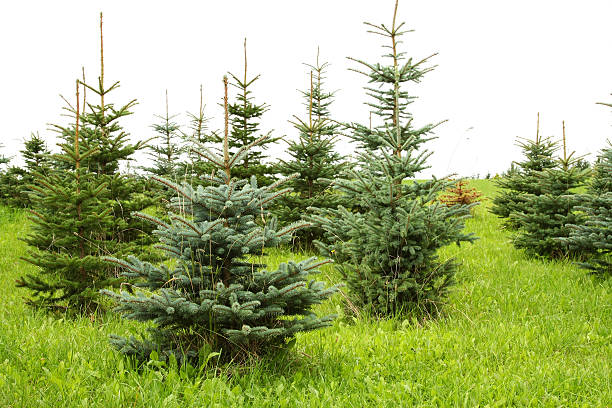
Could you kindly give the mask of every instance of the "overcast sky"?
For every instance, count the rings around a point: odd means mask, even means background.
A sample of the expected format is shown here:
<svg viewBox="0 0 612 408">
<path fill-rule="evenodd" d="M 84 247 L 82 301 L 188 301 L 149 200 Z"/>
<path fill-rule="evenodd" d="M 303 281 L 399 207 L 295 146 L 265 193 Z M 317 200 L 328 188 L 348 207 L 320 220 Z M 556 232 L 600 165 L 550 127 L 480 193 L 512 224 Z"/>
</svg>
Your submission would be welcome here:
<svg viewBox="0 0 612 408">
<path fill-rule="evenodd" d="M 93 82 L 99 74 L 99 11 L 104 13 L 105 76 L 107 84 L 119 80 L 122 87 L 106 99 L 118 104 L 138 99 L 134 114 L 122 122 L 134 140 L 152 137 L 150 125 L 164 109 L 164 91 L 168 89 L 170 112 L 180 114 L 176 121 L 186 123 L 185 111 L 198 111 L 200 83 L 204 87 L 206 114 L 213 117 L 212 128 L 222 125 L 222 77 L 228 71 L 241 74 L 243 59 L 243 38 L 248 37 L 249 72 L 262 75 L 254 89 L 255 100 L 269 103 L 271 109 L 263 117 L 262 128 L 278 135 L 297 136 L 288 121 L 293 114 L 305 114 L 297 89 L 307 88 L 310 74 L 302 63 L 313 63 L 319 45 L 322 60 L 331 63 L 326 87 L 339 92 L 331 109 L 335 120 L 368 122 L 363 77 L 347 69 L 356 66 L 345 58 L 350 56 L 374 62 L 381 60 L 381 37 L 366 33 L 363 21 L 391 24 L 394 0 L 326 0 L 293 1 L 283 0 L 165 1 L 23 1 L 0 4 L 1 143 L 5 145 L 0 154 L 16 155 L 25 137 L 37 130 L 55 149 L 55 140 L 46 123 L 62 122 L 60 93 L 73 101 L 74 83 L 84 65 L 88 82 Z M 511 1 L 471 0 L 400 0 L 399 19 L 416 31 L 404 37 L 403 51 L 417 59 L 438 52 L 431 62 L 438 66 L 412 91 L 420 97 L 412 106 L 417 125 L 448 119 L 436 132 L 438 139 L 426 145 L 433 153 L 426 175 L 456 173 L 464 176 L 500 173 L 521 156 L 514 144 L 516 136 L 534 137 L 536 128 L 536 114 L 540 112 L 541 133 L 561 138 L 561 121 L 565 119 L 569 148 L 581 154 L 591 153 L 590 160 L 612 135 L 612 111 L 596 102 L 612 102 L 612 0 L 517 0 Z M 270 150 L 273 157 L 283 156 L 284 144 Z"/>
</svg>

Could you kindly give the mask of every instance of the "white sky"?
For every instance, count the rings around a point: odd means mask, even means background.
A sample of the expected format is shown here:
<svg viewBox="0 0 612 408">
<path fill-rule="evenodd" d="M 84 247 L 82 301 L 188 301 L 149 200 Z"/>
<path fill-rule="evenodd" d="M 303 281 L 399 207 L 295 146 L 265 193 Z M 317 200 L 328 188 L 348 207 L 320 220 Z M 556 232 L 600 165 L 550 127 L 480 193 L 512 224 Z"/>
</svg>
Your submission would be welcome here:
<svg viewBox="0 0 612 408">
<path fill-rule="evenodd" d="M 308 71 L 301 63 L 313 63 L 319 45 L 322 59 L 331 63 L 326 87 L 339 90 L 331 112 L 335 120 L 368 122 L 363 77 L 346 69 L 356 66 L 345 58 L 350 56 L 374 62 L 379 61 L 381 38 L 367 33 L 362 21 L 391 24 L 394 0 L 328 0 L 290 1 L 286 0 L 164 1 L 21 1 L 3 1 L 0 6 L 0 77 L 2 81 L 0 104 L 2 154 L 15 155 L 30 132 L 38 131 L 55 147 L 54 134 L 47 130 L 47 123 L 66 122 L 60 116 L 63 103 L 58 94 L 74 100 L 74 83 L 84 65 L 89 83 L 99 75 L 99 11 L 104 11 L 105 83 L 120 80 L 122 87 L 108 98 L 117 105 L 134 98 L 139 101 L 134 114 L 122 123 L 135 140 L 152 136 L 150 125 L 164 109 L 164 92 L 168 88 L 171 113 L 183 114 L 176 120 L 186 123 L 185 111 L 197 112 L 199 102 L 199 85 L 203 83 L 208 116 L 213 116 L 212 127 L 221 128 L 222 75 L 229 70 L 240 75 L 243 62 L 242 38 L 248 37 L 249 73 L 262 75 L 254 89 L 255 101 L 265 101 L 272 107 L 261 122 L 264 130 L 275 129 L 275 135 L 297 136 L 287 120 L 294 114 L 304 115 L 298 90 L 308 87 Z M 561 137 L 561 121 L 565 119 L 569 148 L 581 154 L 591 153 L 590 160 L 612 134 L 610 109 L 594 103 L 612 101 L 612 0 L 516 0 L 512 1 L 470 0 L 400 0 L 399 19 L 416 31 L 405 36 L 403 50 L 418 59 L 438 51 L 439 55 L 432 60 L 438 66 L 414 91 L 420 98 L 413 106 L 416 125 L 448 119 L 435 133 L 439 138 L 426 146 L 434 152 L 428 163 L 433 167 L 424 173 L 441 176 L 453 172 L 464 176 L 503 172 L 521 153 L 514 145 L 515 136 L 534 137 L 538 110 L 542 134 Z M 272 155 L 283 155 L 284 144 L 272 149 Z"/>
</svg>

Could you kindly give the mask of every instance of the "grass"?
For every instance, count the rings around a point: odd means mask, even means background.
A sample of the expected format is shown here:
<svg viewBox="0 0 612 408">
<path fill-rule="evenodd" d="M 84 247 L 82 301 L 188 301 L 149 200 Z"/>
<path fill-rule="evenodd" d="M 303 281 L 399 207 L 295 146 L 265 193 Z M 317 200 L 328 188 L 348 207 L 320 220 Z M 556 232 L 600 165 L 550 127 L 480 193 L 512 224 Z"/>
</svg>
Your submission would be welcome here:
<svg viewBox="0 0 612 408">
<path fill-rule="evenodd" d="M 422 324 L 410 320 L 371 321 L 341 318 L 329 329 L 301 335 L 293 352 L 284 357 L 239 369 L 225 366 L 199 373 L 170 367 L 136 369 L 107 345 L 109 333 L 138 333 L 143 326 L 121 320 L 111 313 L 95 319 L 55 319 L 23 306 L 23 292 L 14 288 L 14 280 L 33 268 L 19 260 L 27 248 L 18 238 L 27 234 L 28 224 L 24 213 L 0 209 L 0 407 L 154 407 L 250 406 L 257 407 L 468 406 L 565 406 L 612 407 L 612 282 L 594 280 L 569 262 L 528 259 L 510 245 L 508 236 L 497 219 L 486 212 L 487 201 L 467 224 L 480 238 L 474 245 L 445 248 L 442 257 L 455 256 L 463 262 L 443 318 Z M 340 295 L 320 308 L 320 313 L 343 312 Z M 269 264 L 304 255 L 279 250 L 270 254 Z M 477 181 L 473 184 L 490 197 L 494 190 L 490 181 Z M 331 268 L 325 269 L 323 279 L 334 281 L 336 277 Z"/>
</svg>

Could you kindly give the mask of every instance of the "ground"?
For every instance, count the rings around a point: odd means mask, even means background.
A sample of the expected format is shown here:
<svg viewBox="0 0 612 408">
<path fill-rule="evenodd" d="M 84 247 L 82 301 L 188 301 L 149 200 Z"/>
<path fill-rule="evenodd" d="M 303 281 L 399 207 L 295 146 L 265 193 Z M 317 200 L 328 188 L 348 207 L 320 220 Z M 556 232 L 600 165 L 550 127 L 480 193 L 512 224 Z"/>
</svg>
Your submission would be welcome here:
<svg viewBox="0 0 612 408">
<path fill-rule="evenodd" d="M 486 201 L 466 227 L 481 237 L 475 244 L 446 248 L 441 257 L 456 256 L 463 264 L 442 318 L 424 323 L 408 320 L 372 321 L 341 316 L 332 328 L 300 335 L 292 352 L 283 358 L 238 368 L 227 366 L 209 368 L 199 373 L 194 369 L 180 369 L 154 361 L 139 371 L 108 345 L 108 334 L 138 333 L 143 325 L 122 321 L 111 312 L 95 318 L 57 319 L 23 306 L 23 290 L 14 288 L 15 279 L 34 268 L 19 259 L 27 248 L 18 238 L 28 234 L 27 214 L 0 207 L 0 406 L 4 407 L 195 407 L 232 406 L 274 407 L 483 406 L 558 406 L 612 407 L 612 282 L 595 280 L 570 262 L 529 259 L 510 245 L 510 234 L 502 229 L 500 221 L 486 211 Z M 269 264 L 308 256 L 278 249 L 268 259 Z M 321 313 L 343 313 L 341 295 L 319 308 Z M 472 182 L 490 198 L 495 190 L 489 180 Z M 331 267 L 324 269 L 323 279 L 333 283 L 338 279 Z"/>
</svg>

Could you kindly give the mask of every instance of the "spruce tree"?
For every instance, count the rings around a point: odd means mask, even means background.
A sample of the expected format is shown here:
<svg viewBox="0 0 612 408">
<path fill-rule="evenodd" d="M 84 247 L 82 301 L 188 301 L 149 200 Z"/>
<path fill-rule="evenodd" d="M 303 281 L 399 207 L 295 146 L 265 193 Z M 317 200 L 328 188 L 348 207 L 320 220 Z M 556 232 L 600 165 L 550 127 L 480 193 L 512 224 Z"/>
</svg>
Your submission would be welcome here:
<svg viewBox="0 0 612 408">
<path fill-rule="evenodd" d="M 245 38 L 244 45 L 244 75 L 240 78 L 234 74 L 228 73 L 232 79 L 232 85 L 237 91 L 235 102 L 229 105 L 229 111 L 231 127 L 231 132 L 229 144 L 231 153 L 234 154 L 243 148 L 250 145 L 261 137 L 260 122 L 263 115 L 268 109 L 268 105 L 264 103 L 256 104 L 252 95 L 252 85 L 260 78 L 260 74 L 249 79 L 247 72 L 247 51 Z M 266 139 L 257 146 L 250 147 L 238 165 L 231 170 L 236 177 L 249 179 L 254 174 L 257 178 L 259 185 L 267 185 L 273 183 L 273 177 L 268 173 L 272 172 L 264 162 L 264 150 L 278 139 L 270 137 L 271 132 L 267 132 L 268 139 Z"/>
<path fill-rule="evenodd" d="M 384 57 L 388 63 L 370 63 L 350 58 L 364 67 L 366 71 L 354 70 L 365 75 L 372 85 L 364 88 L 373 99 L 368 105 L 374 109 L 374 115 L 381 121 L 380 125 L 372 127 L 355 123 L 347 124 L 349 136 L 359 144 L 358 167 L 348 171 L 343 178 L 335 180 L 335 187 L 346 194 L 348 201 L 355 203 L 358 210 L 350 211 L 341 206 L 336 209 L 313 209 L 315 215 L 309 218 L 332 236 L 332 245 L 318 245 L 322 250 L 333 257 L 350 290 L 350 297 L 354 305 L 378 316 L 405 313 L 413 313 L 421 316 L 435 313 L 439 308 L 452 281 L 457 265 L 454 260 L 439 260 L 438 250 L 451 243 L 471 242 L 476 238 L 464 232 L 464 219 L 469 216 L 470 206 L 458 205 L 449 208 L 437 202 L 437 195 L 452 183 L 446 180 L 416 181 L 416 174 L 427 168 L 426 159 L 430 154 L 422 148 L 436 125 L 429 124 L 419 128 L 414 126 L 413 117 L 408 108 L 415 98 L 406 86 L 418 82 L 432 69 L 424 66 L 430 57 L 416 62 L 397 49 L 405 32 L 404 23 L 396 24 L 397 6 L 396 0 L 392 26 L 367 24 L 370 30 L 390 41 L 384 47 L 390 50 Z"/>
<path fill-rule="evenodd" d="M 467 205 L 475 203 L 479 203 L 483 200 L 482 193 L 475 188 L 469 188 L 467 180 L 462 179 L 455 182 L 455 184 L 447 189 L 444 194 L 440 196 L 438 200 L 447 206 L 462 205 Z"/>
<path fill-rule="evenodd" d="M 551 258 L 559 258 L 576 255 L 576 251 L 569 248 L 559 239 L 569 237 L 570 229 L 567 224 L 582 225 L 584 216 L 576 211 L 578 200 L 575 189 L 584 185 L 588 176 L 588 171 L 582 170 L 575 165 L 574 153 L 567 155 L 565 132 L 565 126 L 563 122 L 563 157 L 558 160 L 557 167 L 534 173 L 536 189 L 540 194 L 525 194 L 523 208 L 519 211 L 514 212 L 511 216 L 518 223 L 519 227 L 513 242 L 515 247 L 523 249 L 529 254 L 543 256 Z"/>
<path fill-rule="evenodd" d="M 121 246 L 120 252 L 131 253 L 138 250 L 145 252 L 145 246 L 153 242 L 150 237 L 151 227 L 131 214 L 136 211 L 140 211 L 154 204 L 156 199 L 142 192 L 144 187 L 138 178 L 120 174 L 120 164 L 132 160 L 134 153 L 144 147 L 145 142 L 129 143 L 129 135 L 120 125 L 121 119 L 132 114 L 131 109 L 137 104 L 135 99 L 118 108 L 107 97 L 120 86 L 118 81 L 107 87 L 105 81 L 102 24 L 102 13 L 100 13 L 100 74 L 96 85 L 87 85 L 83 77 L 84 89 L 91 91 L 98 98 L 98 103 L 89 103 L 84 93 L 84 107 L 81 117 L 82 124 L 81 133 L 81 148 L 95 152 L 81 162 L 82 167 L 86 167 L 96 174 L 101 181 L 107 184 L 110 193 L 105 204 L 111 209 L 113 224 L 106 232 L 107 239 L 115 242 Z M 55 126 L 56 130 L 61 134 L 66 142 L 74 139 L 74 127 Z"/>
<path fill-rule="evenodd" d="M 197 113 L 187 112 L 189 120 L 188 129 L 188 133 L 181 132 L 184 142 L 188 158 L 188 162 L 182 162 L 180 171 L 184 176 L 187 182 L 193 185 L 204 183 L 204 176 L 214 174 L 215 170 L 211 163 L 201 159 L 198 153 L 198 146 L 205 146 L 211 148 L 219 143 L 222 139 L 214 132 L 209 131 L 208 126 L 209 118 L 204 114 L 205 105 L 203 102 L 203 92 L 202 85 L 200 85 L 200 98 L 199 109 Z"/>
<path fill-rule="evenodd" d="M 0 155 L 0 166 L 5 165 L 3 164 L 8 164 L 10 161 L 11 160 L 3 155 Z M 0 143 L 0 148 L 2 148 L 5 146 L 1 144 Z"/>
<path fill-rule="evenodd" d="M 612 276 L 612 260 L 610 255 L 612 250 L 612 143 L 608 142 L 608 146 L 602 150 L 593 168 L 593 174 L 587 194 L 578 195 L 579 204 L 575 209 L 584 213 L 587 220 L 581 225 L 571 224 L 567 226 L 571 229 L 569 238 L 563 241 L 574 250 L 586 257 L 591 256 L 588 260 L 579 264 L 579 265 L 595 274 L 606 277 Z"/>
<path fill-rule="evenodd" d="M 143 167 L 144 170 L 151 174 L 165 177 L 170 179 L 175 180 L 179 174 L 180 155 L 184 150 L 179 142 L 180 138 L 180 126 L 173 120 L 177 115 L 169 115 L 168 104 L 168 94 L 166 89 L 166 108 L 165 115 L 155 115 L 161 122 L 151 125 L 156 135 L 152 140 L 153 143 L 148 146 L 149 154 L 153 161 L 152 167 Z"/>
<path fill-rule="evenodd" d="M 30 218 L 33 223 L 31 233 L 24 240 L 31 248 L 27 256 L 23 259 L 39 268 L 37 273 L 29 274 L 17 280 L 17 286 L 27 288 L 31 293 L 27 303 L 46 309 L 87 313 L 94 311 L 98 307 L 99 289 L 112 285 L 118 282 L 109 272 L 110 268 L 99 257 L 105 249 L 101 234 L 112 225 L 109 210 L 104 204 L 108 191 L 105 184 L 100 181 L 92 171 L 82 165 L 89 157 L 96 154 L 96 150 L 83 150 L 80 145 L 79 121 L 80 117 L 79 96 L 79 84 L 77 80 L 77 102 L 75 112 L 76 123 L 73 142 L 61 144 L 62 152 L 55 158 L 66 163 L 68 169 L 64 171 L 42 172 L 34 172 L 34 184 L 30 186 L 33 205 Z"/>
<path fill-rule="evenodd" d="M 10 164 L 10 158 L 0 155 L 0 204 L 11 206 L 19 206 L 20 191 L 21 185 L 21 179 L 25 172 L 23 169 L 13 166 L 4 166 Z M 4 146 L 0 144 L 0 149 Z"/>
<path fill-rule="evenodd" d="M 528 210 L 526 202 L 528 194 L 537 196 L 542 194 L 538 181 L 542 171 L 555 168 L 557 164 L 554 155 L 558 148 L 558 144 L 547 137 L 542 137 L 539 133 L 539 114 L 535 141 L 519 138 L 517 144 L 522 150 L 525 159 L 521 162 L 513 162 L 509 171 L 496 181 L 496 185 L 500 191 L 493 199 L 490 211 L 504 220 L 504 224 L 507 228 L 514 229 L 519 228 L 519 221 L 511 214 Z"/>
<path fill-rule="evenodd" d="M 341 155 L 334 151 L 336 138 L 339 132 L 339 124 L 330 120 L 329 108 L 333 99 L 333 93 L 327 92 L 322 88 L 328 63 L 319 64 L 319 56 L 317 52 L 317 60 L 315 65 L 307 65 L 310 69 L 310 89 L 302 92 L 307 113 L 305 120 L 294 115 L 295 121 L 291 121 L 298 133 L 298 141 L 288 140 L 288 152 L 293 160 L 287 162 L 283 161 L 277 167 L 277 171 L 286 177 L 297 172 L 298 176 L 289 182 L 293 190 L 293 194 L 284 195 L 279 201 L 278 208 L 274 211 L 282 225 L 287 224 L 300 220 L 309 207 L 320 208 L 336 208 L 341 199 L 341 195 L 331 189 L 329 181 L 339 175 L 345 165 L 342 161 Z M 316 228 L 309 228 L 297 232 L 294 246 L 309 247 L 315 239 L 323 240 L 323 230 Z"/>
<path fill-rule="evenodd" d="M 179 195 L 173 199 L 169 224 L 145 214 L 139 215 L 155 223 L 163 250 L 176 261 L 172 268 L 162 265 L 156 266 L 133 257 L 124 260 L 106 258 L 125 270 L 125 276 L 135 279 L 135 286 L 145 289 L 136 293 L 103 291 L 120 302 L 117 309 L 125 318 L 142 321 L 151 321 L 150 337 L 142 340 L 112 336 L 111 343 L 122 352 L 142 360 L 149 358 L 151 351 L 157 351 L 162 358 L 173 355 L 180 361 L 186 358 L 193 361 L 202 353 L 219 350 L 225 358 L 237 361 L 249 355 L 261 355 L 283 346 L 297 333 L 330 325 L 333 316 L 317 317 L 310 308 L 330 297 L 337 288 L 325 288 L 323 283 L 307 279 L 325 261 L 316 263 L 314 258 L 299 262 L 282 263 L 276 270 L 266 270 L 264 265 L 256 260 L 266 248 L 276 246 L 304 224 L 294 224 L 280 230 L 276 230 L 276 222 L 266 210 L 271 201 L 290 189 L 276 191 L 282 180 L 266 187 L 259 187 L 254 175 L 250 180 L 232 178 L 232 171 L 251 147 L 266 140 L 265 136 L 244 147 L 232 156 L 229 152 L 227 82 L 226 76 L 224 82 L 225 131 L 222 157 L 203 146 L 199 153 L 216 166 L 216 174 L 208 176 L 207 185 L 194 188 L 188 184 L 181 185 L 157 176 L 152 177 Z M 262 226 L 255 221 L 266 219 Z"/>
<path fill-rule="evenodd" d="M 51 165 L 50 152 L 47 147 L 45 142 L 37 133 L 31 133 L 30 137 L 24 141 L 24 148 L 20 152 L 25 162 L 25 167 L 9 166 L 5 172 L 0 172 L 0 202 L 13 207 L 20 208 L 26 208 L 31 206 L 31 203 L 27 186 L 33 183 L 33 176 L 35 172 L 47 174 Z M 3 159 L 0 158 L 0 165 Z"/>
</svg>

